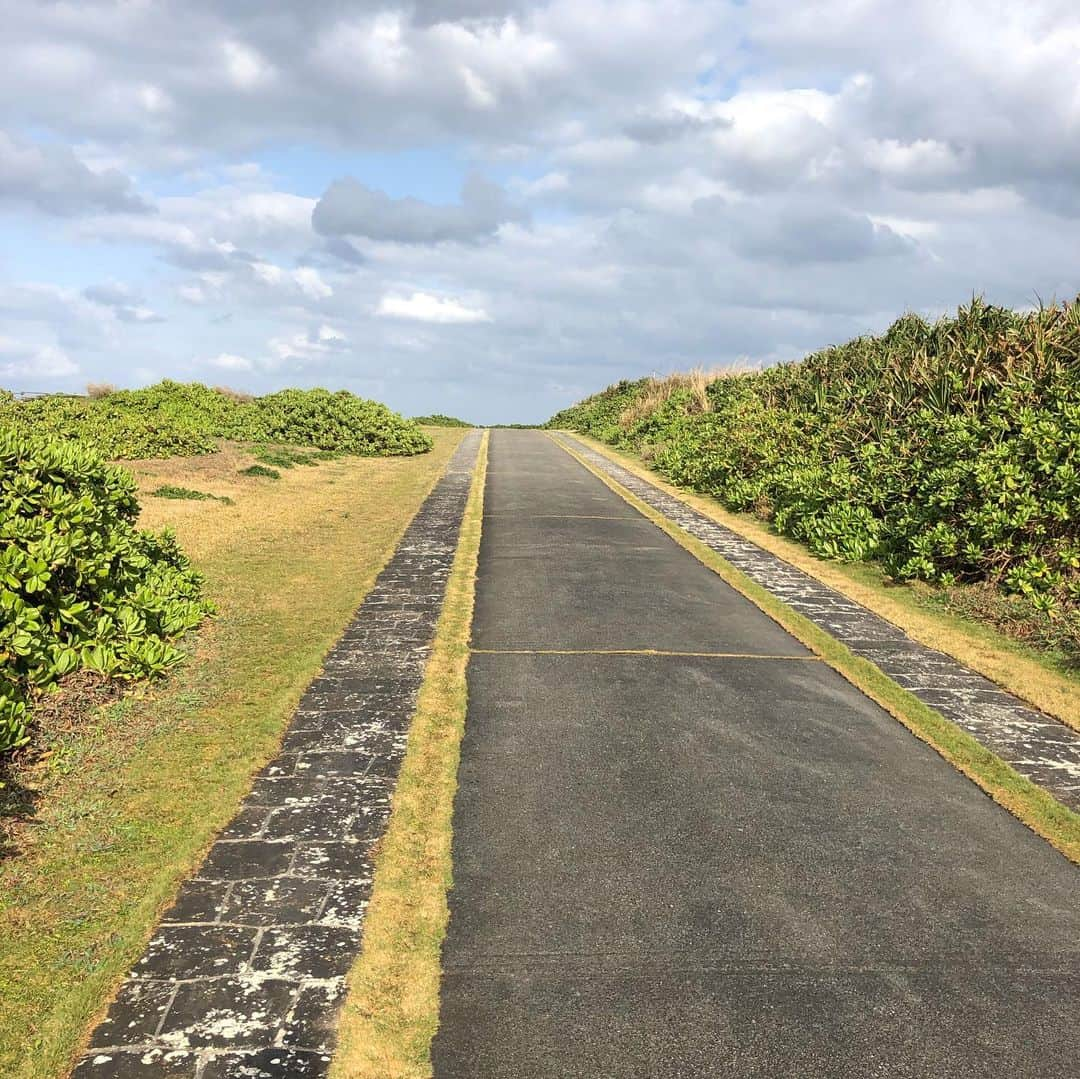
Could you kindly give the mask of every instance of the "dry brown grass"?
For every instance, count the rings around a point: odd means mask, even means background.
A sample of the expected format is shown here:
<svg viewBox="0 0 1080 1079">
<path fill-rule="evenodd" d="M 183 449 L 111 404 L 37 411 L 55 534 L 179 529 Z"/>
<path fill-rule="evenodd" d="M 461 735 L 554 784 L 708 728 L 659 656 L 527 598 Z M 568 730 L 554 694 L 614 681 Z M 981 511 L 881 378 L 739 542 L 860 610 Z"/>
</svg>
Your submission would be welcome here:
<svg viewBox="0 0 1080 1079">
<path fill-rule="evenodd" d="M 107 397 L 116 392 L 116 387 L 112 384 L 103 382 L 99 383 L 92 382 L 87 384 L 86 388 L 87 396 L 93 399 L 99 399 Z"/>
<path fill-rule="evenodd" d="M 251 401 L 255 399 L 255 395 L 244 391 L 237 390 L 231 387 L 225 386 L 214 386 L 214 391 L 238 403 L 243 403 Z"/>
<path fill-rule="evenodd" d="M 747 365 L 737 364 L 708 370 L 698 367 L 686 372 L 676 372 L 663 376 L 652 376 L 648 388 L 618 416 L 619 427 L 626 431 L 663 406 L 677 393 L 688 392 L 687 411 L 692 414 L 706 413 L 712 410 L 707 391 L 709 385 L 722 378 L 734 377 L 752 369 Z"/>
<path fill-rule="evenodd" d="M 430 1047 L 438 1022 L 441 947 L 448 919 L 447 891 L 451 880 L 452 811 L 467 702 L 465 677 L 482 514 L 487 442 L 485 435 L 445 602 L 393 802 L 393 812 L 376 864 L 373 895 L 366 919 L 362 954 L 349 976 L 349 995 L 341 1013 L 338 1048 L 331 1070 L 332 1079 L 420 1079 L 431 1074 Z"/>
</svg>

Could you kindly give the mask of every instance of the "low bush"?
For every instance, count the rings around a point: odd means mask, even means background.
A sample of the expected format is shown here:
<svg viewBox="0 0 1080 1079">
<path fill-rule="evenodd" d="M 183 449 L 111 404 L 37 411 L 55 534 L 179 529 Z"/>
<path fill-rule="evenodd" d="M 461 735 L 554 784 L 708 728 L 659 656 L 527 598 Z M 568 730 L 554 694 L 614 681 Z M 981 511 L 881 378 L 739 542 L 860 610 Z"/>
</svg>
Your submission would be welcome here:
<svg viewBox="0 0 1080 1079">
<path fill-rule="evenodd" d="M 1054 618 L 1080 607 L 1080 301 L 1020 314 L 978 301 L 931 325 L 913 314 L 901 318 L 880 337 L 867 336 L 767 370 L 711 379 L 705 388 L 705 406 L 696 386 L 657 395 L 655 379 L 622 382 L 555 416 L 548 426 L 570 428 L 642 454 L 674 482 L 714 496 L 730 509 L 756 513 L 821 556 L 845 560 L 879 560 L 896 579 L 920 578 L 943 584 L 987 581 Z M 639 403 L 653 393 L 656 406 L 644 410 Z"/>
<path fill-rule="evenodd" d="M 173 642 L 200 622 L 211 607 L 201 596 L 201 581 L 169 533 L 153 534 L 134 527 L 138 511 L 134 479 L 125 470 L 106 464 L 96 452 L 71 442 L 0 431 L 0 751 L 17 747 L 28 740 L 28 705 L 66 675 L 82 669 L 115 679 L 130 680 L 160 675 L 181 658 Z"/>
<path fill-rule="evenodd" d="M 138 459 L 213 453 L 223 438 L 260 442 L 285 442 L 328 451 L 367 456 L 402 455 L 426 452 L 432 443 L 413 421 L 406 420 L 385 406 L 342 391 L 288 389 L 256 399 L 227 389 L 212 389 L 197 383 L 183 384 L 167 380 L 144 389 L 113 391 L 97 397 L 75 398 L 54 395 L 18 402 L 10 395 L 0 396 L 0 426 L 32 434 L 48 433 L 77 439 L 111 459 Z"/>
<path fill-rule="evenodd" d="M 364 456 L 409 455 L 429 451 L 432 442 L 413 421 L 405 420 L 382 404 L 357 397 L 345 391 L 332 392 L 321 389 L 303 390 L 287 389 L 258 399 L 249 406 L 257 412 L 257 439 L 306 446 Z"/>
<path fill-rule="evenodd" d="M 419 425 L 445 427 L 454 427 L 469 428 L 473 425 L 461 419 L 443 414 L 429 414 L 429 415 L 414 417 L 413 421 Z"/>
</svg>

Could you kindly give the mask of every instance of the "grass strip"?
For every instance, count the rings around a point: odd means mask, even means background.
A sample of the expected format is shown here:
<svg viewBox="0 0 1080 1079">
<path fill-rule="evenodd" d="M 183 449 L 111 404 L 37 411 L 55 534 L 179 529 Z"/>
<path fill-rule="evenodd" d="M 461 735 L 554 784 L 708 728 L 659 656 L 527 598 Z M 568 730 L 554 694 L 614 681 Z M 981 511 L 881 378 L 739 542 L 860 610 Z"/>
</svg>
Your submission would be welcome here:
<svg viewBox="0 0 1080 1079">
<path fill-rule="evenodd" d="M 414 1079 L 431 1075 L 430 1046 L 438 1025 L 441 950 L 449 915 L 447 895 L 452 879 L 451 850 L 453 805 L 467 702 L 466 676 L 483 505 L 488 436 L 485 432 L 461 529 L 455 559 L 393 801 L 392 814 L 377 857 L 372 898 L 365 920 L 362 951 L 348 978 L 349 993 L 341 1012 L 338 1047 L 331 1070 L 331 1079 Z"/>
<path fill-rule="evenodd" d="M 979 741 L 891 680 L 873 664 L 851 652 L 846 646 L 741 572 L 705 544 L 659 513 L 571 448 L 557 443 L 585 468 L 770 617 L 969 778 L 1018 819 L 1049 842 L 1074 863 L 1080 864 L 1080 814 L 1073 812 L 1027 778 L 1023 777 Z"/>
<path fill-rule="evenodd" d="M 141 953 L 161 913 L 201 859 L 216 833 L 233 817 L 254 773 L 274 755 L 297 702 L 441 473 L 462 433 L 439 431 L 432 453 L 409 458 L 347 458 L 316 470 L 293 470 L 275 484 L 232 480 L 233 507 L 198 501 L 147 500 L 139 523 L 156 528 L 172 525 L 201 572 L 220 613 L 198 638 L 191 659 L 162 686 L 142 687 L 73 726 L 48 732 L 48 752 L 38 764 L 18 777 L 26 787 L 30 822 L 18 827 L 16 852 L 0 861 L 0 1074 L 6 1079 L 51 1079 L 64 1074 L 118 982 Z M 133 465 L 141 484 L 175 483 L 190 487 L 234 467 L 241 451 L 227 447 L 218 455 Z"/>
<path fill-rule="evenodd" d="M 870 563 L 844 563 L 818 558 L 800 544 L 777 534 L 765 523 L 749 515 L 732 513 L 713 498 L 676 486 L 646 466 L 639 456 L 617 449 L 588 436 L 573 433 L 573 437 L 701 513 L 873 611 L 904 630 L 911 638 L 951 656 L 1044 712 L 1080 732 L 1080 672 L 1065 669 L 1053 658 L 1002 634 L 991 627 L 925 605 L 917 584 L 891 582 L 880 568 Z"/>
</svg>

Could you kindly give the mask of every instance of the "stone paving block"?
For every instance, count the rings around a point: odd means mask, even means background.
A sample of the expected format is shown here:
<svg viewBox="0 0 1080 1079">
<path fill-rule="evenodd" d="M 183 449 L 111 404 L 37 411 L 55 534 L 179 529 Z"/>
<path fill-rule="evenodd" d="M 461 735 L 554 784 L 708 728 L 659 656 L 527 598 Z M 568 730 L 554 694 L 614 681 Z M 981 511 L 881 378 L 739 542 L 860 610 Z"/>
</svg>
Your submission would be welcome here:
<svg viewBox="0 0 1080 1079">
<path fill-rule="evenodd" d="M 372 760 L 371 754 L 361 751 L 338 750 L 340 751 L 306 751 L 301 754 L 296 764 L 296 772 L 309 771 L 318 776 L 340 775 L 347 776 L 361 776 L 367 772 Z"/>
<path fill-rule="evenodd" d="M 162 1021 L 176 991 L 176 983 L 169 981 L 129 981 L 123 985 L 110 1007 L 105 1019 L 93 1033 L 91 1041 L 92 1047 L 108 1047 L 114 1045 L 137 1043 L 153 1038 Z"/>
<path fill-rule="evenodd" d="M 198 1059 L 194 1053 L 170 1051 L 159 1048 L 152 1048 L 148 1050 L 108 1051 L 92 1051 L 74 1069 L 71 1079 L 195 1079 Z"/>
<path fill-rule="evenodd" d="M 327 900 L 321 913 L 320 920 L 323 924 L 356 927 L 362 923 L 371 892 L 371 879 L 370 875 L 365 879 L 353 879 L 329 885 Z"/>
<path fill-rule="evenodd" d="M 241 970 L 251 953 L 256 940 L 256 931 L 251 929 L 217 925 L 162 925 L 151 940 L 144 955 L 136 964 L 132 972 L 134 977 L 178 980 L 205 977 L 216 977 Z"/>
<path fill-rule="evenodd" d="M 240 810 L 233 819 L 220 834 L 220 839 L 249 839 L 259 837 L 265 826 L 271 811 L 268 807 L 246 807 Z"/>
<path fill-rule="evenodd" d="M 213 1057 L 208 1061 L 199 1079 L 321 1079 L 328 1074 L 331 1057 L 326 1053 L 314 1053 L 309 1051 L 269 1047 L 258 1051 L 229 1053 Z"/>
<path fill-rule="evenodd" d="M 294 856 L 295 844 L 287 840 L 241 839 L 222 839 L 213 845 L 199 873 L 200 879 L 221 880 L 235 880 L 258 877 L 276 877 L 288 871 Z"/>
<path fill-rule="evenodd" d="M 293 981 L 240 975 L 207 982 L 193 981 L 180 984 L 160 1030 L 159 1040 L 179 1050 L 191 1050 L 203 1048 L 259 1048 L 272 1042 L 281 1024 L 281 1016 L 289 1011 L 296 996 L 297 984 Z"/>
<path fill-rule="evenodd" d="M 321 980 L 344 976 L 352 963 L 359 944 L 359 932 L 343 926 L 302 925 L 272 927 L 265 931 L 249 966 L 253 971 L 291 979 L 307 978 Z"/>
<path fill-rule="evenodd" d="M 174 904 L 163 917 L 163 922 L 212 922 L 217 921 L 231 886 L 231 882 L 219 881 L 196 881 L 187 881 L 182 885 Z"/>
<path fill-rule="evenodd" d="M 221 921 L 232 924 L 260 927 L 313 922 L 318 920 L 329 895 L 329 887 L 325 882 L 286 876 L 265 880 L 244 880 L 233 883 L 227 900 L 221 905 Z"/>
<path fill-rule="evenodd" d="M 405 748 L 406 732 L 390 725 L 389 720 L 384 724 L 371 717 L 366 724 L 349 723 L 345 724 L 324 723 L 320 726 L 291 731 L 283 746 L 283 750 L 301 753 L 345 751 L 366 753 L 372 756 L 387 752 L 399 753 Z"/>
<path fill-rule="evenodd" d="M 306 985 L 299 990 L 293 1009 L 286 1020 L 280 1039 L 283 1045 L 318 1052 L 328 1052 L 333 1048 L 335 1032 L 332 1020 L 345 996 L 346 988 L 343 983 L 330 982 Z"/>
<path fill-rule="evenodd" d="M 370 878 L 371 870 L 371 843 L 360 841 L 340 841 L 342 842 L 298 843 L 293 871 L 297 876 L 330 880 L 346 880 Z"/>
</svg>

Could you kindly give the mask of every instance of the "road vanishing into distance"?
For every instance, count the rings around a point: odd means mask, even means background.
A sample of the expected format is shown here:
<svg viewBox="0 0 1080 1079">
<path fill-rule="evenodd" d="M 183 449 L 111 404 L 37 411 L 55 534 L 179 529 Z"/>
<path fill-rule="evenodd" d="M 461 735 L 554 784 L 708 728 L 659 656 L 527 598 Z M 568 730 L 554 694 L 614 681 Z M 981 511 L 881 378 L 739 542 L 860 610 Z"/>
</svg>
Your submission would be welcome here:
<svg viewBox="0 0 1080 1079">
<path fill-rule="evenodd" d="M 454 881 L 435 1062 L 436 1079 L 630 1077 L 1074 1077 L 1080 1074 L 1080 871 L 628 504 L 550 438 L 539 432 L 495 431 L 491 440 L 469 678 L 469 707 L 454 817 Z"/>
<path fill-rule="evenodd" d="M 434 1066 L 436 1079 L 624 1079 L 825 1077 L 911 1079 L 1075 1079 L 1080 1073 L 1080 871 L 608 486 L 562 444 L 542 432 L 497 430 L 491 434 L 468 675 L 468 707 L 453 820 L 453 875 Z M 178 895 L 93 1033 L 73 1079 L 325 1079 L 333 1066 L 339 1010 L 361 942 L 375 864 L 482 451 L 480 431 L 469 432 L 300 702 L 277 754 L 255 777 L 249 795 Z M 1068 799 L 1076 736 L 847 600 L 780 562 L 777 581 L 848 643 L 944 682 L 934 693 L 974 714 L 990 708 L 1000 729 Z M 730 559 L 761 575 L 771 556 L 750 545 L 755 568 L 725 540 Z"/>
</svg>

